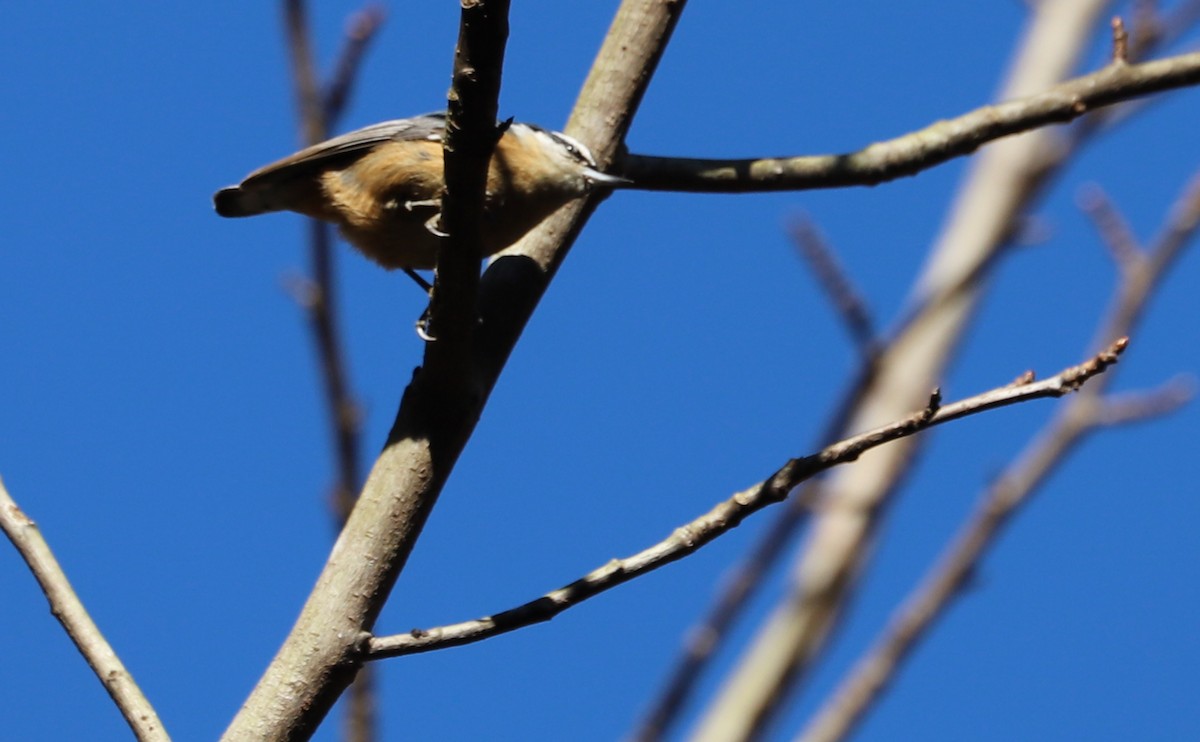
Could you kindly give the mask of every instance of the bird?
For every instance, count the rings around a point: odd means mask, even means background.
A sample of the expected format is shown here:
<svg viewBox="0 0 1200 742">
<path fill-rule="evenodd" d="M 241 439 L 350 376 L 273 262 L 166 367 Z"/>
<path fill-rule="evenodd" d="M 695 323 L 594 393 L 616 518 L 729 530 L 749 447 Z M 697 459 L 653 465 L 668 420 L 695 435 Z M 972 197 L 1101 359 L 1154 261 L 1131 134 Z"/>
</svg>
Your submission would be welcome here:
<svg viewBox="0 0 1200 742">
<path fill-rule="evenodd" d="M 270 212 L 290 211 L 335 224 L 346 241 L 386 269 L 401 269 L 420 281 L 414 270 L 434 268 L 440 236 L 441 198 L 445 186 L 442 145 L 447 117 L 443 111 L 371 125 L 321 142 L 253 171 L 238 184 L 218 190 L 213 198 L 216 214 L 225 217 L 246 217 Z M 588 148 L 570 136 L 534 125 L 509 121 L 498 124 L 501 132 L 489 164 L 481 236 L 485 258 L 511 245 L 562 206 L 587 194 L 632 185 L 628 179 L 602 172 Z"/>
</svg>

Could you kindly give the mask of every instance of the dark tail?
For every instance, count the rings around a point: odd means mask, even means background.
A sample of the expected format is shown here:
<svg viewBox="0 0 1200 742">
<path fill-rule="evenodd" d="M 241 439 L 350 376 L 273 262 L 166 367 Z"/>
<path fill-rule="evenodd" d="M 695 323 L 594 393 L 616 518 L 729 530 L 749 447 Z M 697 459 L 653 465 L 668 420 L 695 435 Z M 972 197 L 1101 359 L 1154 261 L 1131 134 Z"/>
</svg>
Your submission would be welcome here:
<svg viewBox="0 0 1200 742">
<path fill-rule="evenodd" d="M 260 189 L 245 190 L 239 186 L 230 186 L 222 189 L 215 193 L 213 199 L 214 206 L 217 214 L 223 217 L 245 217 L 276 210 L 267 205 L 262 198 Z"/>
</svg>

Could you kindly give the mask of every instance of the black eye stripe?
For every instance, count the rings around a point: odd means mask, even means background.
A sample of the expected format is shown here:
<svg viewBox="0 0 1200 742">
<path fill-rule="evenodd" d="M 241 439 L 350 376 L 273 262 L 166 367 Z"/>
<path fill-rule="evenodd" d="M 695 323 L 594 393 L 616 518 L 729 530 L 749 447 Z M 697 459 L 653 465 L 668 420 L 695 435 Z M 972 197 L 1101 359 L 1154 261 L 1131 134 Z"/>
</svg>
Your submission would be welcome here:
<svg viewBox="0 0 1200 742">
<path fill-rule="evenodd" d="M 577 147 L 571 142 L 553 132 L 548 133 L 552 139 L 576 157 L 580 157 L 580 153 Z"/>
<path fill-rule="evenodd" d="M 583 165 L 587 167 L 595 167 L 595 161 L 589 150 L 582 144 L 563 134 L 531 124 L 514 124 L 541 136 L 547 138 Z"/>
<path fill-rule="evenodd" d="M 570 139 L 555 132 L 549 132 L 551 137 L 574 157 L 582 163 L 588 166 L 594 166 L 594 162 L 590 153 L 578 143 Z"/>
</svg>

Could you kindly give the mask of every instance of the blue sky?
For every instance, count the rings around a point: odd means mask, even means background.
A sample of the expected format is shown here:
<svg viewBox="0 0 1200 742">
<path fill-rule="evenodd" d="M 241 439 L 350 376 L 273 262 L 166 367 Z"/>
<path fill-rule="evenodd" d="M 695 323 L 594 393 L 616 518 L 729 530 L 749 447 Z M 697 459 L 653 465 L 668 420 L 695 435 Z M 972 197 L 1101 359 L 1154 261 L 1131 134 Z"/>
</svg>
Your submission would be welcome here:
<svg viewBox="0 0 1200 742">
<path fill-rule="evenodd" d="M 324 499 L 333 475 L 311 340 L 285 284 L 304 269 L 303 221 L 287 214 L 229 222 L 211 213 L 211 192 L 296 147 L 294 109 L 275 3 L 10 4 L 0 25 L 5 241 L 0 251 L 0 474 L 17 501 L 38 521 L 88 607 L 178 740 L 216 738 L 281 642 L 327 554 L 333 535 Z M 606 202 L 576 246 L 523 337 L 379 624 L 381 633 L 459 621 L 520 603 L 649 544 L 811 446 L 854 364 L 854 354 L 783 229 L 799 213 L 815 218 L 885 326 L 900 308 L 964 169 L 959 161 L 910 179 L 870 189 L 728 197 L 621 192 Z M 1200 554 L 1196 545 L 1199 413 L 1194 405 L 1167 418 L 1096 435 L 1060 470 L 982 566 L 979 583 L 916 653 L 862 732 L 862 739 L 1179 739 L 1200 737 L 1193 676 L 1200 659 Z M 691 4 L 627 139 L 632 151 L 663 155 L 750 156 L 846 151 L 979 106 L 993 95 L 1022 22 L 1024 3 L 866 3 L 845 4 Z M 761 515 L 695 556 L 568 612 L 552 622 L 482 644 L 385 663 L 382 681 L 383 739 L 436 739 L 617 739 L 637 720 L 714 587 L 772 517 Z M 1200 91 L 1185 91 L 1153 106 L 1091 148 L 1064 173 L 1034 216 L 1046 240 L 1007 259 L 944 387 L 950 400 L 1003 383 L 1030 367 L 1049 374 L 1081 359 L 1115 279 L 1112 265 L 1074 202 L 1081 185 L 1100 182 L 1142 238 L 1150 238 L 1200 161 Z M 939 430 L 891 514 L 873 572 L 831 654 L 776 734 L 785 740 L 937 553 L 982 488 L 1054 411 L 1041 401 Z M 1 548 L 0 694 L 5 698 L 5 739 L 128 739 L 124 723 L 48 612 L 36 585 L 11 549 Z M 410 329 L 424 302 L 408 282 L 338 248 L 352 381 L 365 413 L 365 454 L 377 451 L 422 345 Z M 561 127 L 616 3 L 514 2 L 501 114 Z M 343 129 L 442 107 L 448 85 L 457 9 L 454 3 L 397 3 L 368 57 Z M 1118 390 L 1139 390 L 1200 369 L 1195 325 L 1200 265 L 1193 251 L 1164 286 L 1119 370 Z M 311 12 L 322 62 L 333 60 L 352 2 L 318 2 Z"/>
</svg>

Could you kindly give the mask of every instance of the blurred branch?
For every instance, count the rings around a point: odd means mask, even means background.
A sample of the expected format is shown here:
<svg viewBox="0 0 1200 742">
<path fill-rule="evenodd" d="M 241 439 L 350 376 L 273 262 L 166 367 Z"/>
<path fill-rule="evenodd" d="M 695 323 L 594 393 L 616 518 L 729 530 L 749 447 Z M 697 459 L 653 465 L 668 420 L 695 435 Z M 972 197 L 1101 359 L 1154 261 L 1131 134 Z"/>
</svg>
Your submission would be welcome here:
<svg viewBox="0 0 1200 742">
<path fill-rule="evenodd" d="M 386 18 L 386 12 L 382 5 L 369 5 L 352 16 L 347 24 L 345 41 L 333 72 L 323 88 L 321 99 L 326 121 L 331 126 L 341 117 L 357 79 L 362 59 L 370 43 L 375 37 Z"/>
<path fill-rule="evenodd" d="M 369 640 L 368 659 L 380 659 L 471 643 L 548 620 L 594 596 L 693 553 L 742 523 L 744 519 L 773 503 L 782 502 L 796 486 L 831 467 L 856 460 L 866 451 L 953 420 L 1035 399 L 1060 397 L 1078 390 L 1091 377 L 1104 372 L 1126 348 L 1126 341 L 1122 339 L 1091 359 L 1038 383 L 1031 379 L 1021 384 L 1009 384 L 951 404 L 942 404 L 936 391 L 926 408 L 899 420 L 826 447 L 818 453 L 790 460 L 767 479 L 735 495 L 673 532 L 670 537 L 632 556 L 614 560 L 566 586 L 520 606 L 495 615 L 463 623 Z"/>
<path fill-rule="evenodd" d="M 1070 400 L 983 497 L 977 509 L 930 572 L 899 609 L 881 636 L 855 665 L 798 738 L 804 742 L 834 742 L 845 738 L 882 693 L 905 657 L 962 590 L 1009 519 L 1088 434 L 1105 425 L 1122 424 L 1175 410 L 1189 398 L 1191 390 L 1178 382 L 1132 400 L 1125 398 L 1115 404 L 1102 396 L 1114 378 L 1110 374 Z M 1100 338 L 1129 333 L 1183 249 L 1194 237 L 1200 217 L 1200 174 L 1180 198 L 1162 236 L 1147 257 L 1139 254 L 1138 269 L 1123 273 L 1111 307 L 1097 334 Z"/>
<path fill-rule="evenodd" d="M 736 619 L 760 586 L 767 572 L 777 561 L 811 511 L 810 504 L 819 500 L 820 490 L 819 482 L 810 481 L 797 493 L 789 497 L 779 515 L 754 547 L 749 555 L 735 566 L 704 618 L 687 632 L 682 651 L 668 674 L 668 679 L 650 705 L 650 709 L 630 737 L 633 742 L 649 742 L 662 738 L 679 716 L 708 663 L 725 638 Z"/>
<path fill-rule="evenodd" d="M 915 406 L 944 372 L 988 285 L 984 280 L 1017 230 L 1020 220 L 1072 149 L 1057 132 L 1041 129 L 994 143 L 974 158 L 925 267 L 911 291 L 910 308 L 879 353 L 878 360 L 854 390 L 855 395 L 841 421 L 845 430 L 863 430 Z M 820 484 L 822 507 L 814 513 L 811 528 L 784 592 L 702 716 L 694 738 L 724 742 L 749 739 L 763 732 L 822 652 L 868 564 L 876 529 L 897 485 L 912 464 L 921 439 L 909 438 L 871 453 L 855 466 L 839 469 Z M 1035 5 L 998 98 L 1014 100 L 1040 95 L 1067 80 L 1077 68 L 1108 5 L 1108 0 L 1043 0 Z"/>
<path fill-rule="evenodd" d="M 361 414 L 350 388 L 345 351 L 341 337 L 332 232 L 327 223 L 308 219 L 310 278 L 292 281 L 292 294 L 305 311 L 318 356 L 337 473 L 330 500 L 339 531 L 354 505 L 361 478 Z M 370 6 L 352 16 L 334 73 L 326 84 L 319 84 L 307 16 L 307 7 L 303 0 L 284 0 L 284 20 L 302 140 L 308 146 L 328 138 L 332 126 L 341 118 L 358 74 L 363 55 L 384 21 L 384 11 L 378 6 Z M 357 675 L 347 696 L 342 738 L 347 742 L 369 742 L 377 737 L 373 675 L 369 669 Z"/>
<path fill-rule="evenodd" d="M 855 287 L 838 260 L 834 251 L 818 231 L 809 218 L 802 218 L 793 222 L 789 231 L 799 252 L 809 265 L 818 283 L 828 298 L 866 363 L 871 363 L 877 349 L 879 341 L 870 312 L 862 295 Z"/>
<path fill-rule="evenodd" d="M 1128 51 L 1129 61 L 1140 61 L 1155 49 L 1170 46 L 1192 28 L 1200 19 L 1200 0 L 1184 0 L 1164 14 L 1153 0 L 1135 0 L 1132 12 L 1132 29 Z"/>
<path fill-rule="evenodd" d="M 914 293 L 914 306 L 872 364 L 863 366 L 828 425 L 834 434 L 866 425 L 896 411 L 898 399 L 911 401 L 930 380 L 937 377 L 955 344 L 959 328 L 968 318 L 987 277 L 1047 182 L 1092 135 L 1114 121 L 1127 119 L 1132 103 L 1088 114 L 1064 137 L 1041 131 L 1003 140 L 986 149 L 973 167 L 925 274 Z M 739 564 L 705 619 L 690 632 L 683 652 L 636 738 L 642 740 L 660 739 L 679 716 L 695 683 L 737 616 L 806 519 L 807 511 L 792 507 L 784 508 L 747 559 Z M 1080 2 L 1044 0 L 1031 9 L 1036 11 L 1001 97 L 1031 96 L 1056 84 L 1076 65 L 1092 26 L 1108 5 L 1104 0 Z M 1188 0 L 1163 18 L 1144 2 L 1135 17 L 1129 55 L 1135 61 L 1173 42 L 1200 17 L 1200 1 Z M 809 483 L 808 489 L 830 489 L 836 499 L 860 489 L 863 502 L 882 495 L 903 476 L 913 452 L 904 452 L 905 442 L 889 448 L 895 453 L 885 459 L 879 457 L 858 476 L 848 471 L 838 475 L 848 483 Z M 837 586 L 845 583 L 823 576 L 818 582 Z M 809 624 L 807 631 L 823 632 L 820 621 Z M 795 639 L 808 642 L 814 634 L 799 633 Z M 790 649 L 777 647 L 774 655 L 781 659 Z M 772 681 L 757 684 L 764 693 Z"/>
<path fill-rule="evenodd" d="M 858 152 L 830 155 L 728 160 L 659 157 L 630 154 L 623 163 L 622 174 L 633 180 L 639 189 L 718 193 L 788 191 L 878 184 L 914 174 L 967 154 L 996 139 L 1058 123 L 1069 122 L 1099 108 L 1155 93 L 1200 84 L 1200 52 L 1137 64 L 1115 61 L 1098 71 L 1054 86 L 1043 92 L 980 109 L 897 138 L 873 144 Z"/>
<path fill-rule="evenodd" d="M 104 687 L 138 739 L 144 742 L 168 742 L 169 738 L 155 711 L 89 615 L 42 535 L 36 523 L 21 510 L 0 480 L 0 527 L 23 559 L 40 586 L 49 603 L 52 615 L 57 619 Z"/>
<path fill-rule="evenodd" d="M 1103 400 L 1103 404 L 1096 414 L 1096 426 L 1110 426 L 1125 425 L 1155 419 L 1175 412 L 1190 402 L 1195 397 L 1197 383 L 1195 377 L 1183 375 L 1170 380 L 1156 388 L 1138 393 L 1130 393 L 1119 395 L 1111 395 Z"/>
<path fill-rule="evenodd" d="M 1104 191 L 1097 185 L 1090 185 L 1083 188 L 1077 200 L 1080 208 L 1092 221 L 1103 243 L 1108 249 L 1114 261 L 1121 270 L 1125 271 L 1138 260 L 1142 248 L 1129 226 L 1113 206 Z"/>
<path fill-rule="evenodd" d="M 284 0 L 284 25 L 289 49 L 294 90 L 302 132 L 302 140 L 305 145 L 315 144 L 328 137 L 328 128 L 315 66 L 307 17 L 307 8 L 304 0 Z"/>
<path fill-rule="evenodd" d="M 361 411 L 350 388 L 344 344 L 341 339 L 335 263 L 331 226 L 318 220 L 309 219 L 311 279 L 301 294 L 319 359 L 337 472 L 330 500 L 339 532 L 354 505 L 361 479 Z M 325 140 L 344 112 L 365 52 L 385 18 L 380 6 L 369 6 L 351 17 L 334 73 L 326 84 L 319 84 L 304 0 L 285 0 L 286 28 L 302 135 L 307 146 Z M 375 713 L 373 671 L 367 670 L 358 674 L 351 686 L 346 703 L 343 732 L 344 742 L 370 742 L 377 737 L 378 724 Z"/>
<path fill-rule="evenodd" d="M 337 287 L 331 230 L 324 222 L 309 219 L 311 279 L 293 294 L 306 311 L 318 354 L 335 454 L 337 473 L 332 502 L 340 528 L 352 507 L 361 477 L 360 448 L 360 410 L 349 387 L 347 366 L 338 317 Z M 301 0 L 284 0 L 285 26 L 303 142 L 308 146 L 328 138 L 332 125 L 342 116 L 365 50 L 383 22 L 384 13 L 378 6 L 369 6 L 353 16 L 347 26 L 347 37 L 331 80 L 325 87 L 318 82 L 305 3 Z"/>
</svg>

